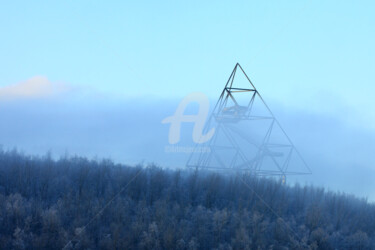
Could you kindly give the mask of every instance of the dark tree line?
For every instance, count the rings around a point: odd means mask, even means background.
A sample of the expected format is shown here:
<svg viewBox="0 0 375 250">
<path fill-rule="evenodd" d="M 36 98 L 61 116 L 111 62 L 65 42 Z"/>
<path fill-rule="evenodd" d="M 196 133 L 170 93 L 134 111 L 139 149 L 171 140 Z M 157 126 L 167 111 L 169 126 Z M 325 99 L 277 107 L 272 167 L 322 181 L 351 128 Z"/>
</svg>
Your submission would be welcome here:
<svg viewBox="0 0 375 250">
<path fill-rule="evenodd" d="M 62 249 L 111 249 L 375 249 L 375 205 L 364 200 L 343 194 L 328 192 L 321 188 L 284 185 L 277 181 L 242 175 L 227 176 L 209 172 L 166 170 L 155 166 L 143 167 L 132 167 L 116 164 L 108 160 L 90 160 L 79 157 L 64 157 L 56 161 L 48 155 L 41 157 L 26 156 L 15 151 L 0 151 L 0 249 Z M 113 199 L 103 212 L 98 212 Z"/>
</svg>

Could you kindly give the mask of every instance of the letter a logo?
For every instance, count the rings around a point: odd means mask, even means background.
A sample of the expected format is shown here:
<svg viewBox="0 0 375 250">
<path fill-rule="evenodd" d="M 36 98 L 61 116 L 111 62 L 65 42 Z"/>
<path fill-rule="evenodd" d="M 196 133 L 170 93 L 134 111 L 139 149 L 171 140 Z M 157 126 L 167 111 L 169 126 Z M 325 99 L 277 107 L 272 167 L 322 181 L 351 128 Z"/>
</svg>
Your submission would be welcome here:
<svg viewBox="0 0 375 250">
<path fill-rule="evenodd" d="M 206 120 L 209 110 L 209 101 L 207 97 L 202 93 L 192 93 L 185 97 L 180 103 L 176 110 L 174 115 L 166 118 L 162 122 L 163 124 L 170 123 L 169 138 L 169 144 L 175 144 L 179 142 L 180 138 L 181 122 L 190 122 L 194 123 L 192 138 L 195 143 L 202 143 L 206 142 L 211 139 L 215 131 L 215 128 L 213 128 L 204 135 L 202 134 Z M 197 102 L 199 105 L 199 110 L 197 115 L 183 115 L 187 105 L 192 102 Z"/>
</svg>

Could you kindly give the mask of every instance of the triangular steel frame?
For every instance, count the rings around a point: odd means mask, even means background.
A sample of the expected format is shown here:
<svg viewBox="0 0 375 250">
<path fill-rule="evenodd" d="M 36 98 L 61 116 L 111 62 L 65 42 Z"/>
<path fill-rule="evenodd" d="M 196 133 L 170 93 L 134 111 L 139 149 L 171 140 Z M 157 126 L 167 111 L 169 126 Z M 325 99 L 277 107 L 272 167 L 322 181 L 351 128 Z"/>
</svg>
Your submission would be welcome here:
<svg viewBox="0 0 375 250">
<path fill-rule="evenodd" d="M 237 63 L 234 68 L 224 88 L 204 129 L 204 134 L 211 128 L 214 121 L 217 125 L 215 134 L 213 138 L 204 145 L 210 148 L 210 153 L 204 152 L 199 153 L 197 160 L 194 162 L 193 152 L 190 156 L 187 162 L 187 167 L 199 169 L 228 170 L 245 171 L 255 175 L 264 176 L 281 176 L 285 179 L 285 175 L 298 175 L 311 174 L 312 172 L 280 124 L 239 63 Z M 256 156 L 249 160 L 243 151 L 237 144 L 232 134 L 237 134 L 249 143 L 253 144 L 250 138 L 246 138 L 244 134 L 229 125 L 231 122 L 235 122 L 243 120 L 257 120 L 261 119 L 268 119 L 271 124 L 263 140 L 262 144 L 257 146 L 257 151 Z M 269 143 L 270 136 L 276 125 L 280 128 L 287 141 L 285 144 L 273 144 Z M 255 98 L 259 98 L 269 114 L 265 116 L 258 116 L 252 114 L 253 105 Z M 278 163 L 273 154 L 271 149 L 284 147 L 289 150 L 285 161 L 282 165 Z M 301 159 L 302 167 L 306 171 L 288 171 L 289 164 L 292 154 L 294 154 Z M 242 72 L 249 84 L 249 88 L 242 88 L 232 87 L 237 72 Z M 229 165 L 222 162 L 217 151 L 225 148 L 229 150 L 234 150 L 235 153 Z M 251 94 L 249 101 L 247 106 L 240 106 L 237 102 L 234 94 L 239 92 L 247 92 Z M 277 167 L 277 171 L 262 169 L 262 163 L 265 155 L 269 156 Z M 231 145 L 226 147 L 220 146 L 215 144 L 218 131 L 222 132 L 227 138 Z M 219 163 L 213 166 L 209 164 L 213 158 Z M 231 100 L 235 105 L 231 107 L 227 107 L 228 100 Z M 239 160 L 243 164 L 238 164 Z"/>
</svg>

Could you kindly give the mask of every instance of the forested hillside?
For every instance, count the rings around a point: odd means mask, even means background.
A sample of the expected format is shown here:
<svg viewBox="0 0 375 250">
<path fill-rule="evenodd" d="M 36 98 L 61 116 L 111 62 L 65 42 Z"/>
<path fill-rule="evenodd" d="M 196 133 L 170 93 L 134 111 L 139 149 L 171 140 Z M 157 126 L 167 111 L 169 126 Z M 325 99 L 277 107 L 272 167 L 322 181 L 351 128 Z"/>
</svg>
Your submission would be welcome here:
<svg viewBox="0 0 375 250">
<path fill-rule="evenodd" d="M 99 249 L 312 249 L 375 249 L 375 205 L 348 195 L 327 192 L 320 188 L 284 185 L 274 180 L 262 179 L 241 175 L 226 176 L 209 172 L 164 170 L 156 166 L 134 167 L 116 164 L 108 160 L 90 160 L 79 157 L 64 157 L 57 161 L 53 160 L 49 156 L 37 157 L 26 156 L 15 151 L 2 151 L 0 156 L 0 249 Z"/>
</svg>

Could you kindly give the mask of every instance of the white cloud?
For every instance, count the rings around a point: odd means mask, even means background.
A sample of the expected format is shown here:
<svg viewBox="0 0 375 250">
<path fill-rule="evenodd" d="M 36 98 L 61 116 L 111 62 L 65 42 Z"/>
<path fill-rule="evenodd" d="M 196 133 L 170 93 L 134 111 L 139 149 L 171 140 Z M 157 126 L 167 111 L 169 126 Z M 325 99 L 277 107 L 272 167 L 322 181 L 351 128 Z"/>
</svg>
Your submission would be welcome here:
<svg viewBox="0 0 375 250">
<path fill-rule="evenodd" d="M 15 84 L 7 86 L 0 87 L 0 100 L 26 99 L 52 97 L 65 92 L 69 90 L 68 86 L 64 84 L 49 81 L 46 76 L 35 76 L 25 81 Z"/>
</svg>

